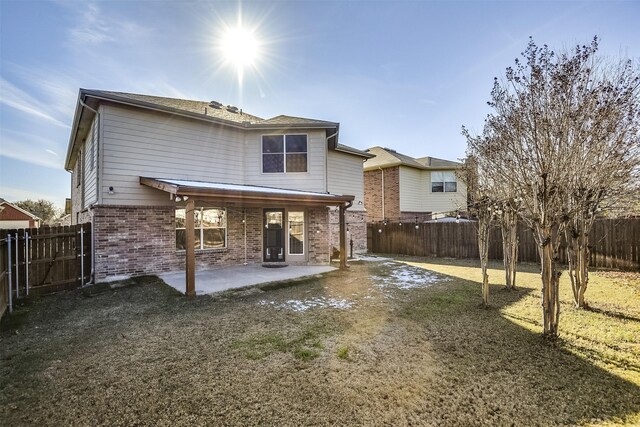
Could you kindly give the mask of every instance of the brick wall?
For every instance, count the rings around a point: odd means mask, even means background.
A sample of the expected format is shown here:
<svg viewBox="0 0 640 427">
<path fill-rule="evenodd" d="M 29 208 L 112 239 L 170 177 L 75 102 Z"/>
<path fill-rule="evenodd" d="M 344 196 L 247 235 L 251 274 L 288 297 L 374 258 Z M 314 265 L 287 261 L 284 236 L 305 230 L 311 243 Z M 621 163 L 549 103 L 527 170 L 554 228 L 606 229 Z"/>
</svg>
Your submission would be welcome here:
<svg viewBox="0 0 640 427">
<path fill-rule="evenodd" d="M 329 210 L 324 206 L 319 208 L 312 208 L 308 209 L 308 213 L 309 231 L 308 235 L 309 241 L 309 264 L 325 264 L 329 263 L 330 257 L 330 237 Z"/>
<path fill-rule="evenodd" d="M 113 276 L 135 276 L 184 269 L 186 251 L 176 251 L 174 206 L 154 207 L 107 206 L 94 207 L 95 259 L 95 275 L 97 281 Z M 231 208 L 227 210 L 227 248 L 221 249 L 196 250 L 196 267 L 237 264 L 261 262 L 262 232 L 262 210 L 257 208 L 243 210 L 246 214 L 246 259 L 245 255 L 245 239 L 242 209 Z"/>
<path fill-rule="evenodd" d="M 95 206 L 91 212 L 94 224 L 95 266 L 95 278 L 98 282 L 112 276 L 137 276 L 185 269 L 185 251 L 176 251 L 174 206 L 141 207 L 123 206 Z M 196 250 L 196 268 L 238 264 L 262 262 L 263 221 L 261 208 L 242 209 L 238 208 L 227 208 L 227 248 L 219 249 Z M 313 208 L 308 210 L 309 232 L 308 236 L 309 264 L 325 264 L 329 262 L 328 208 Z M 244 215 L 246 215 L 246 247 L 245 244 L 245 230 Z"/>
<path fill-rule="evenodd" d="M 402 211 L 401 214 L 400 221 L 405 222 L 412 222 L 412 223 L 416 221 L 416 217 L 418 218 L 418 222 L 428 221 L 432 219 L 432 212 L 412 212 Z"/>
<path fill-rule="evenodd" d="M 352 238 L 354 245 L 354 253 L 359 252 L 366 252 L 367 248 L 367 239 L 366 220 L 367 212 L 363 211 L 353 211 L 347 210 L 345 219 L 348 232 L 347 235 L 347 250 L 349 253 L 349 242 Z M 329 213 L 330 233 L 330 242 L 331 248 L 339 249 L 339 212 L 334 209 L 336 208 L 331 208 Z"/>
<path fill-rule="evenodd" d="M 365 208 L 367 211 L 367 221 L 371 222 L 382 221 L 385 217 L 391 221 L 398 221 L 401 217 L 400 206 L 399 166 L 388 168 L 381 170 L 364 171 Z M 383 171 L 384 173 L 384 217 L 382 210 L 382 185 Z"/>
</svg>

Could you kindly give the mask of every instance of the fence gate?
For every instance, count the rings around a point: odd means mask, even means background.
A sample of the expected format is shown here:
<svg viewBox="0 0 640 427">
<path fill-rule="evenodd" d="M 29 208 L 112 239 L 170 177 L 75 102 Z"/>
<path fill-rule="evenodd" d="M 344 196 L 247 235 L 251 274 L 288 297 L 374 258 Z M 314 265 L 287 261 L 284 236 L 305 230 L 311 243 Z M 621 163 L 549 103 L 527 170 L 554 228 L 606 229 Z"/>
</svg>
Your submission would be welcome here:
<svg viewBox="0 0 640 427">
<path fill-rule="evenodd" d="M 0 230 L 0 317 L 8 307 L 11 312 L 13 303 L 16 299 L 32 294 L 43 294 L 78 288 L 91 281 L 92 269 L 92 259 L 91 252 L 92 246 L 91 223 L 70 226 L 48 227 L 14 230 Z"/>
</svg>

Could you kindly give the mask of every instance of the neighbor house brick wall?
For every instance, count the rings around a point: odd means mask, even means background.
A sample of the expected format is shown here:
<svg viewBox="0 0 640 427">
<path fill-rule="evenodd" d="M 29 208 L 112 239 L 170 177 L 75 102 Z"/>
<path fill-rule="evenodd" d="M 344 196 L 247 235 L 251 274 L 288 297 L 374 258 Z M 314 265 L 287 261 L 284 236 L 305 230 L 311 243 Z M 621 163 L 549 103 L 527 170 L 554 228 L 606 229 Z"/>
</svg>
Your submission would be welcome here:
<svg viewBox="0 0 640 427">
<path fill-rule="evenodd" d="M 308 262 L 311 264 L 327 264 L 330 260 L 330 236 L 329 209 L 324 206 L 319 208 L 309 208 L 308 213 L 309 231 L 308 235 L 309 241 L 309 258 Z"/>
<path fill-rule="evenodd" d="M 136 276 L 185 269 L 185 251 L 177 251 L 175 243 L 175 206 L 142 207 L 122 206 L 100 206 L 94 208 L 95 262 L 95 276 L 97 281 L 114 276 Z M 246 263 L 261 263 L 262 231 L 262 213 L 260 208 L 247 209 L 227 208 L 227 248 L 221 249 L 196 250 L 196 267 L 213 267 L 219 265 L 241 264 L 245 262 L 245 238 L 243 218 L 246 213 Z"/>
<path fill-rule="evenodd" d="M 417 217 L 418 222 L 428 221 L 432 219 L 432 212 L 412 212 L 402 211 L 401 214 L 400 221 L 405 222 L 415 222 Z"/>
<path fill-rule="evenodd" d="M 27 221 L 28 228 L 35 228 L 39 226 L 39 221 L 33 218 L 29 215 L 15 208 L 7 202 L 8 203 L 4 203 L 0 209 L 0 228 L 16 228 L 13 226 L 7 227 L 6 224 L 10 223 L 14 224 L 17 222 L 23 222 Z M 2 226 L 4 222 L 5 226 Z"/>
<path fill-rule="evenodd" d="M 397 221 L 401 218 L 400 207 L 400 177 L 399 166 L 378 170 L 364 171 L 365 207 L 367 211 L 367 222 L 376 222 L 381 221 L 386 218 L 391 221 Z M 384 215 L 382 199 L 383 195 L 382 186 L 383 174 L 384 176 Z"/>
<path fill-rule="evenodd" d="M 349 255 L 350 247 L 350 240 L 353 239 L 354 249 L 353 247 L 354 253 L 359 252 L 365 252 L 367 249 L 367 241 L 366 218 L 367 212 L 363 211 L 353 211 L 347 210 L 345 219 L 348 232 L 347 235 L 347 250 Z M 331 208 L 329 216 L 331 235 L 330 243 L 332 248 L 339 249 L 340 245 L 339 234 L 339 211 L 336 211 L 335 208 Z"/>
</svg>

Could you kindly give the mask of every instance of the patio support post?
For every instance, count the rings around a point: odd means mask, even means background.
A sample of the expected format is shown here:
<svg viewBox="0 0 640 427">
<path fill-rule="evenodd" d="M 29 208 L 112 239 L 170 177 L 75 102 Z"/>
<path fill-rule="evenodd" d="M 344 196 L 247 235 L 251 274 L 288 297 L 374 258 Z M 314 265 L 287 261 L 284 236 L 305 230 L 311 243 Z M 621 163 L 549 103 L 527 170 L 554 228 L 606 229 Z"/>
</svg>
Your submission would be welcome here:
<svg viewBox="0 0 640 427">
<path fill-rule="evenodd" d="M 185 211 L 186 233 L 186 296 L 195 296 L 195 227 L 194 214 L 195 206 L 194 199 L 190 198 L 187 202 Z"/>
<path fill-rule="evenodd" d="M 347 206 L 343 205 L 339 205 L 339 226 L 340 248 L 340 268 L 343 269 L 347 268 L 347 261 L 346 238 L 346 221 L 345 217 Z"/>
</svg>

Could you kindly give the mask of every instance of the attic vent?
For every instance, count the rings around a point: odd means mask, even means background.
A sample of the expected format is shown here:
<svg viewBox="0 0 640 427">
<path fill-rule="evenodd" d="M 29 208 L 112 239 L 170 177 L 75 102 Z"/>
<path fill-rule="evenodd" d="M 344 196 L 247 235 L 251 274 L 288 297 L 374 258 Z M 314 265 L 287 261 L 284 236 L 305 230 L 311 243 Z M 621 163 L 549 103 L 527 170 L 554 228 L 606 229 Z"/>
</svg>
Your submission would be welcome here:
<svg viewBox="0 0 640 427">
<path fill-rule="evenodd" d="M 227 111 L 234 113 L 238 113 L 239 111 L 239 109 L 237 107 L 229 105 L 227 105 Z"/>
<path fill-rule="evenodd" d="M 384 150 L 395 153 L 398 151 L 395 150 L 390 148 L 384 147 Z"/>
<path fill-rule="evenodd" d="M 212 101 L 208 104 L 213 108 L 219 109 L 223 106 L 222 105 L 220 102 L 214 101 Z"/>
</svg>

